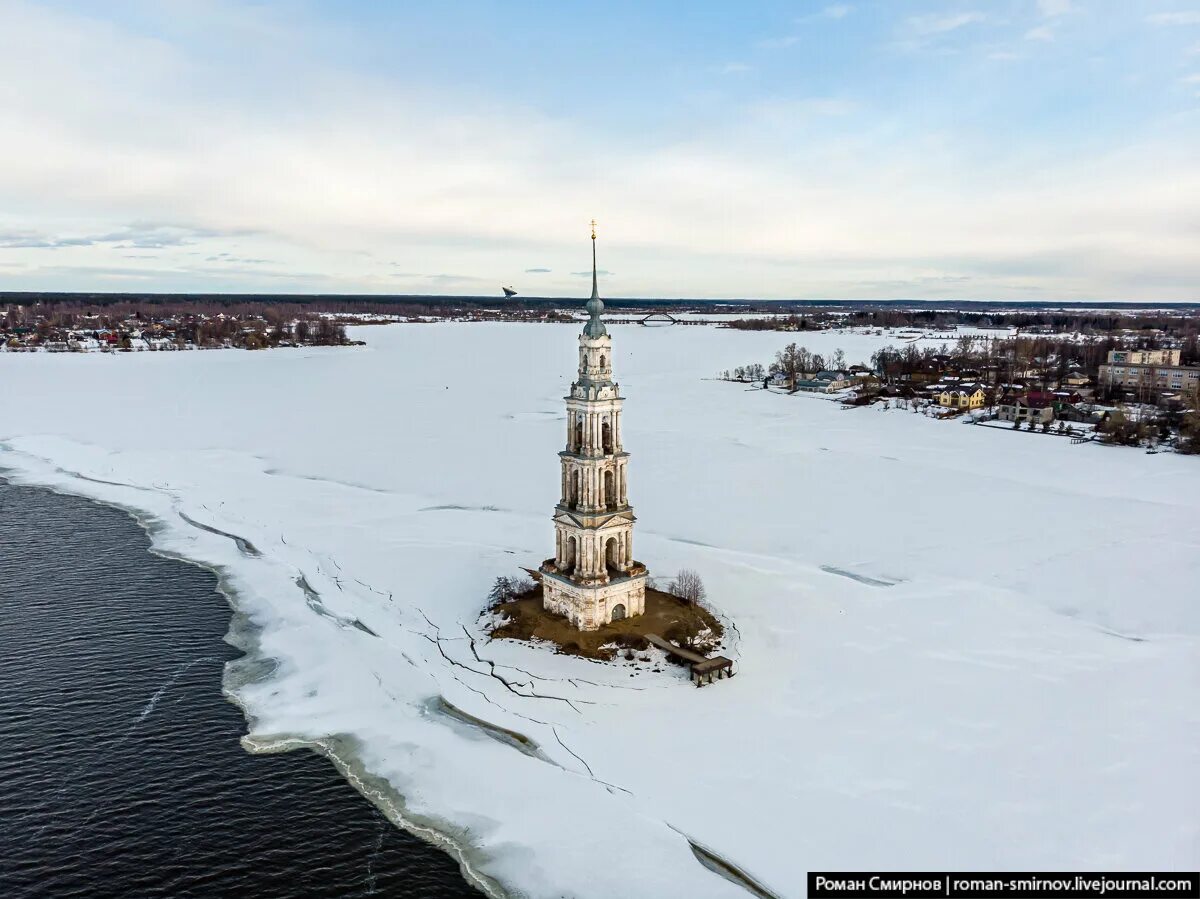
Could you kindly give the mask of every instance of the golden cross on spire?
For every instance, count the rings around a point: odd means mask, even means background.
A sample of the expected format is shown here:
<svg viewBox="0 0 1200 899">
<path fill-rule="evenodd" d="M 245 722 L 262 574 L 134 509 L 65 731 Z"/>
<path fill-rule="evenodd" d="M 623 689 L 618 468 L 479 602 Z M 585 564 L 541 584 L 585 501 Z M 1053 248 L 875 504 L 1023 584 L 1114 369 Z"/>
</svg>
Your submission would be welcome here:
<svg viewBox="0 0 1200 899">
<path fill-rule="evenodd" d="M 591 239 L 594 240 L 596 239 L 596 231 L 597 223 L 595 219 L 592 219 L 590 223 L 591 227 Z"/>
</svg>

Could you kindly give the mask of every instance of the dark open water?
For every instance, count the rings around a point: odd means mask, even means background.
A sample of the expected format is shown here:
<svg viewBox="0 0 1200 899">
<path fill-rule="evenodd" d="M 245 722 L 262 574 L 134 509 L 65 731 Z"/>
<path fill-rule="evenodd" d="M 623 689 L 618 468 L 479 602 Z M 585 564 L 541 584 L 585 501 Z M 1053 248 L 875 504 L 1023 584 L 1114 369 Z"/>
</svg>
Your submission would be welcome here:
<svg viewBox="0 0 1200 899">
<path fill-rule="evenodd" d="M 221 694 L 222 666 L 239 652 L 223 641 L 232 614 L 210 571 L 148 553 L 149 538 L 127 514 L 85 500 L 0 482 L 0 897 L 341 897 L 367 895 L 480 899 L 448 855 L 395 827 L 341 778 L 329 762 L 310 751 L 250 756 L 239 744 L 246 720 Z"/>
</svg>

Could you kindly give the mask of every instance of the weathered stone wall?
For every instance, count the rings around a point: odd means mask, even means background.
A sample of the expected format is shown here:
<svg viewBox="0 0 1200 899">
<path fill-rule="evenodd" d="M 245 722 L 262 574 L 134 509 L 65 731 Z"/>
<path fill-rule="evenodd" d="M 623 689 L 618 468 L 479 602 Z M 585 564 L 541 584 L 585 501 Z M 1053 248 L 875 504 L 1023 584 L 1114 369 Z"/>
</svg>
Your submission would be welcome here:
<svg viewBox="0 0 1200 899">
<path fill-rule="evenodd" d="M 564 615 L 580 630 L 594 630 L 612 621 L 612 612 L 619 604 L 625 607 L 625 618 L 644 614 L 646 575 L 629 578 L 623 578 L 605 585 L 583 587 L 551 576 L 543 575 L 543 606 L 552 613 Z"/>
</svg>

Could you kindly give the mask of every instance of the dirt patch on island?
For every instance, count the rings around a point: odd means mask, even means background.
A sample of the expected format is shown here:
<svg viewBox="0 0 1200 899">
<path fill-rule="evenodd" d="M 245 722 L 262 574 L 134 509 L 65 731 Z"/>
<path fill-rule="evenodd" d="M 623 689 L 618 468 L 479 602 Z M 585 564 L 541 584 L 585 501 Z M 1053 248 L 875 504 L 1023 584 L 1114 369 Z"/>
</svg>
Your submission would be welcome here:
<svg viewBox="0 0 1200 899">
<path fill-rule="evenodd" d="M 555 644 L 559 652 L 607 661 L 626 651 L 644 651 L 650 647 L 644 636 L 650 632 L 707 655 L 719 647 L 724 628 L 713 614 L 704 607 L 659 590 L 647 588 L 644 614 L 608 624 L 595 631 L 578 631 L 566 617 L 548 612 L 542 606 L 542 589 L 539 585 L 523 594 L 495 604 L 490 609 L 496 616 L 496 623 L 490 630 L 490 636 L 496 639 L 543 640 Z"/>
</svg>

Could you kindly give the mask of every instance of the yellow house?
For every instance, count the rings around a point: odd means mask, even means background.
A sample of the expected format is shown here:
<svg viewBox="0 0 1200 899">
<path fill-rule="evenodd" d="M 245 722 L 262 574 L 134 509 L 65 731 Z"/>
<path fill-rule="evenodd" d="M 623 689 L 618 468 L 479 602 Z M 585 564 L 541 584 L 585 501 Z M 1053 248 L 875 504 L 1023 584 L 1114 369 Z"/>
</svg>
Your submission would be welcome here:
<svg viewBox="0 0 1200 899">
<path fill-rule="evenodd" d="M 950 408 L 959 409 L 973 409 L 980 408 L 986 403 L 986 392 L 981 385 L 966 385 L 961 387 L 951 388 L 943 391 L 938 397 L 939 405 Z"/>
</svg>

